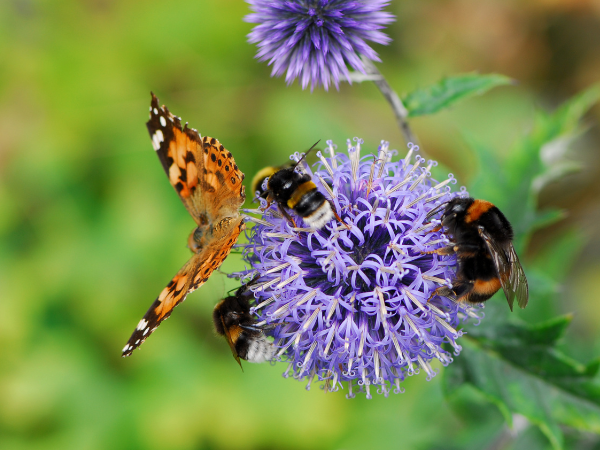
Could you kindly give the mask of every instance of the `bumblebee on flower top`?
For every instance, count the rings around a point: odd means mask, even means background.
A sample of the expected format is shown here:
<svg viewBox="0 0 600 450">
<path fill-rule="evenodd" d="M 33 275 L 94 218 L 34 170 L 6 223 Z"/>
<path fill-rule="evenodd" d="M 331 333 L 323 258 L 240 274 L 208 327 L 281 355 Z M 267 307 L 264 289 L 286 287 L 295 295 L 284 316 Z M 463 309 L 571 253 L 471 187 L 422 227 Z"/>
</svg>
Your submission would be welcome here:
<svg viewBox="0 0 600 450">
<path fill-rule="evenodd" d="M 334 218 L 343 223 L 332 204 L 317 188 L 310 175 L 306 173 L 300 173 L 296 170 L 298 166 L 308 154 L 317 145 L 318 141 L 291 167 L 266 167 L 257 173 L 252 182 L 252 192 L 258 192 L 259 197 L 265 198 L 269 204 L 276 203 L 279 210 L 286 219 L 296 227 L 296 223 L 286 210 L 288 207 L 301 217 L 308 226 L 315 229 L 321 229 Z M 267 190 L 262 190 L 263 182 L 267 179 Z"/>
</svg>

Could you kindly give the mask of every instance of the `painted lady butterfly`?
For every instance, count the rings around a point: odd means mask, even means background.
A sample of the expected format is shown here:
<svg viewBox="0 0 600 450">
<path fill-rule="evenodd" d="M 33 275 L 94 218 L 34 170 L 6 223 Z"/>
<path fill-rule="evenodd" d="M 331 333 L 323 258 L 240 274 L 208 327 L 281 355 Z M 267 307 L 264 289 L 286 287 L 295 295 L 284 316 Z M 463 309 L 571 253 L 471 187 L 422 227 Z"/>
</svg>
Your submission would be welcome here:
<svg viewBox="0 0 600 450">
<path fill-rule="evenodd" d="M 170 182 L 179 195 L 185 206 L 198 225 L 189 236 L 188 246 L 195 253 L 163 290 L 140 321 L 122 352 L 122 356 L 128 356 L 147 339 L 163 320 L 169 317 L 174 308 L 185 299 L 188 294 L 200 287 L 221 264 L 228 255 L 244 227 L 244 222 L 239 210 L 245 199 L 245 192 L 242 182 L 244 175 L 238 168 L 231 153 L 224 148 L 215 138 L 201 137 L 196 129 L 181 126 L 180 118 L 173 115 L 165 106 L 161 107 L 157 98 L 153 93 L 150 109 L 150 119 L 147 123 L 153 146 L 166 172 Z"/>
</svg>

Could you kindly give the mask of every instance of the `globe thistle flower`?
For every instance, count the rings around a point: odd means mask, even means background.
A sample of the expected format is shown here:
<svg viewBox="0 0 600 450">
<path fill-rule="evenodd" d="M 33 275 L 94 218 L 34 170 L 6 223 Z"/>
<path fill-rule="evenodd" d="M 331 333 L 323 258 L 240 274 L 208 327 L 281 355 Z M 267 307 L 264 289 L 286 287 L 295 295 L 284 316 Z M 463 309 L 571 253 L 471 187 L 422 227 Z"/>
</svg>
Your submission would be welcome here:
<svg viewBox="0 0 600 450">
<path fill-rule="evenodd" d="M 276 359 L 289 362 L 284 375 L 308 380 L 307 390 L 315 378 L 324 382 L 323 389 L 335 392 L 346 383 L 349 398 L 361 390 L 370 398 L 372 385 L 383 395 L 402 392 L 399 382 L 423 369 L 429 380 L 436 374 L 430 363 L 435 358 L 446 366 L 453 358 L 441 345 L 448 342 L 457 355 L 461 348 L 455 341 L 462 334 L 456 327 L 469 316 L 479 319 L 478 308 L 436 296 L 428 301 L 433 291 L 441 285 L 450 285 L 457 268 L 456 257 L 422 253 L 448 245 L 448 240 L 440 231 L 432 231 L 440 220 L 427 220 L 427 214 L 439 205 L 458 195 L 467 196 L 463 187 L 460 193 L 452 193 L 449 184 L 457 182 L 451 175 L 441 183 L 431 179 L 430 169 L 437 163 L 418 157 L 411 163 L 411 155 L 419 148 L 409 143 L 409 153 L 403 160 L 392 162 L 387 142 L 382 141 L 377 155 L 360 157 L 362 141 L 355 138 L 355 146 L 348 140 L 348 155 L 337 153 L 331 141 L 327 141 L 329 158 L 317 152 L 320 161 L 314 173 L 303 161 L 297 168 L 310 174 L 319 189 L 330 198 L 344 225 L 333 220 L 321 230 L 302 228 L 302 219 L 292 212 L 297 228 L 282 216 L 275 205 L 262 205 L 264 210 L 247 210 L 252 213 L 262 213 L 262 218 L 249 218 L 256 223 L 249 231 L 249 243 L 244 245 L 244 258 L 253 268 L 233 275 L 249 282 L 256 299 L 251 309 L 261 324 L 269 325 L 276 349 Z M 301 156 L 297 153 L 291 157 L 298 162 Z"/>
<path fill-rule="evenodd" d="M 390 3 L 386 0 L 247 0 L 254 12 L 245 17 L 245 21 L 257 24 L 248 36 L 249 42 L 256 43 L 259 49 L 257 55 L 261 61 L 269 60 L 269 65 L 273 65 L 272 76 L 280 76 L 287 70 L 286 81 L 289 85 L 298 77 L 303 89 L 311 83 L 311 91 L 316 86 L 321 85 L 327 90 L 331 82 L 338 88 L 341 75 L 351 82 L 347 65 L 355 70 L 366 73 L 360 55 L 372 60 L 379 61 L 377 54 L 365 41 L 387 44 L 392 40 L 380 30 L 394 19 L 392 14 L 380 11 Z"/>
</svg>

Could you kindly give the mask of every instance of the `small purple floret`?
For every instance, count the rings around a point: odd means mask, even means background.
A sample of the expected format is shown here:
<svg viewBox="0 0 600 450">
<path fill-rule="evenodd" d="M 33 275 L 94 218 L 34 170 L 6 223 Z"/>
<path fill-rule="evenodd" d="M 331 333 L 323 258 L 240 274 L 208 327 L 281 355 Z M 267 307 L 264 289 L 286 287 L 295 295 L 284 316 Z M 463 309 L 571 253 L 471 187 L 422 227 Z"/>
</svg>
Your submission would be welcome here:
<svg viewBox="0 0 600 450">
<path fill-rule="evenodd" d="M 321 85 L 327 90 L 331 82 L 338 88 L 341 75 L 350 82 L 348 65 L 355 70 L 366 73 L 360 55 L 379 62 L 377 54 L 365 41 L 370 41 L 381 44 L 387 44 L 392 40 L 380 30 L 394 20 L 393 14 L 380 11 L 391 2 L 384 0 L 247 0 L 253 12 L 245 17 L 245 21 L 257 24 L 248 36 L 249 42 L 256 43 L 259 49 L 256 57 L 262 61 L 269 60 L 269 65 L 273 65 L 272 76 L 280 76 L 286 71 L 286 81 L 289 85 L 298 77 L 303 89 L 310 83 L 312 89 Z"/>
<path fill-rule="evenodd" d="M 451 354 L 441 347 L 447 342 L 457 355 L 461 348 L 455 341 L 462 334 L 456 327 L 470 316 L 477 319 L 483 315 L 476 307 L 437 296 L 428 301 L 433 291 L 441 285 L 450 285 L 457 268 L 456 257 L 422 253 L 446 246 L 449 240 L 439 231 L 432 231 L 440 221 L 426 219 L 427 214 L 439 205 L 457 196 L 467 196 L 466 190 L 452 193 L 449 184 L 457 183 L 451 174 L 441 183 L 431 178 L 430 170 L 436 163 L 417 156 L 413 163 L 410 156 L 419 148 L 409 144 L 410 152 L 403 160 L 392 162 L 387 142 L 382 141 L 377 155 L 360 156 L 362 141 L 355 139 L 355 146 L 348 140 L 348 154 L 335 154 L 335 146 L 328 140 L 329 158 L 317 152 L 320 161 L 314 173 L 303 161 L 297 169 L 309 173 L 320 191 L 332 202 L 347 227 L 334 219 L 321 230 L 308 230 L 302 219 L 290 211 L 298 228 L 282 217 L 274 204 L 267 208 L 260 219 L 251 218 L 256 224 L 248 233 L 249 243 L 244 246 L 244 258 L 253 268 L 233 275 L 250 282 L 256 298 L 252 310 L 260 323 L 277 325 L 272 329 L 277 359 L 290 362 L 284 375 L 308 380 L 308 389 L 316 376 L 327 391 L 336 391 L 345 384 L 350 398 L 359 390 L 371 397 L 370 387 L 375 384 L 378 393 L 403 392 L 399 382 L 423 369 L 430 380 L 436 373 L 429 363 L 435 358 L 445 366 L 452 361 Z M 292 158 L 298 161 L 301 155 L 295 154 Z"/>
</svg>

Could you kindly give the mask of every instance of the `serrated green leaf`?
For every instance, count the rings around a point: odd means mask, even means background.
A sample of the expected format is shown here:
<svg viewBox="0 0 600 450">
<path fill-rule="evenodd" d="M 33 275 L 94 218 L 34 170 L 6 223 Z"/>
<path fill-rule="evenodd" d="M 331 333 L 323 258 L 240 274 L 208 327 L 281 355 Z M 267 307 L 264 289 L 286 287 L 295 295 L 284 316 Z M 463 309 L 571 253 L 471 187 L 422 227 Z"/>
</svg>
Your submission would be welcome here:
<svg viewBox="0 0 600 450">
<path fill-rule="evenodd" d="M 478 327 L 468 327 L 468 334 L 463 342 L 463 350 L 460 355 L 444 374 L 444 386 L 447 393 L 452 394 L 462 385 L 469 383 L 497 405 L 508 420 L 515 413 L 521 414 L 540 427 L 555 449 L 562 449 L 562 436 L 559 425 L 566 425 L 582 430 L 600 433 L 600 384 L 595 376 L 600 366 L 600 361 L 594 361 L 586 366 L 573 360 L 555 348 L 555 343 L 560 339 L 571 320 L 572 316 L 563 316 L 538 325 L 530 325 L 493 319 Z"/>
<path fill-rule="evenodd" d="M 462 99 L 478 94 L 482 94 L 495 87 L 505 85 L 512 84 L 513 80 L 503 75 L 497 74 L 492 74 L 482 75 L 474 73 L 469 73 L 446 78 L 436 84 L 420 89 L 418 89 L 408 94 L 403 98 L 403 102 L 409 113 L 409 117 L 413 117 L 435 113 L 452 105 Z"/>
</svg>

